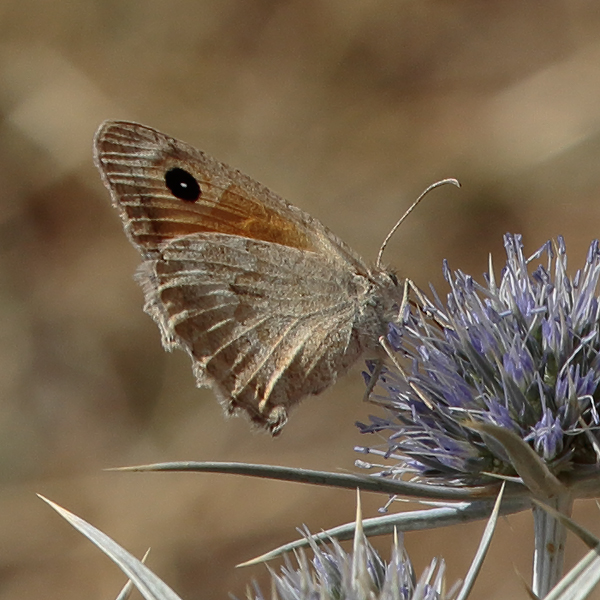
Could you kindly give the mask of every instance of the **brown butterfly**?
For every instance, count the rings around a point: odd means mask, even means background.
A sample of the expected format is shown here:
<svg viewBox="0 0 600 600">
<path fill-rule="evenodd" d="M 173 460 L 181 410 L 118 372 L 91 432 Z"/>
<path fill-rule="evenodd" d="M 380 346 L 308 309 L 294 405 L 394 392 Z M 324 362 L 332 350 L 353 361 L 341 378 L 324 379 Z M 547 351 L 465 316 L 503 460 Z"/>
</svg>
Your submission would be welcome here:
<svg viewBox="0 0 600 600">
<path fill-rule="evenodd" d="M 252 420 L 277 435 L 287 421 L 289 409 L 307 395 L 320 393 L 335 382 L 362 354 L 377 358 L 383 354 L 378 339 L 387 333 L 388 323 L 396 318 L 403 293 L 394 274 L 379 267 L 370 268 L 357 254 L 316 219 L 285 201 L 257 182 L 188 145 L 148 127 L 130 122 L 106 121 L 95 135 L 95 162 L 121 216 L 127 236 L 144 258 L 136 276 L 145 294 L 145 311 L 159 324 L 165 349 L 182 348 L 190 355 L 198 386 L 211 386 L 229 415 L 244 409 Z"/>
</svg>

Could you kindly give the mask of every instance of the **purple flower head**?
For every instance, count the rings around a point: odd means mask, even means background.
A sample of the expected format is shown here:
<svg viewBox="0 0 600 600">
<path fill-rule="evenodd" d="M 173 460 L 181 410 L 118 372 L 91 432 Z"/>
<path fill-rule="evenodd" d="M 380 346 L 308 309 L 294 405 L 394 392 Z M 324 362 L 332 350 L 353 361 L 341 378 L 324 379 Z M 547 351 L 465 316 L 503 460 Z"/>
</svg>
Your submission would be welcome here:
<svg viewBox="0 0 600 600">
<path fill-rule="evenodd" d="M 396 538 L 392 550 L 391 560 L 387 563 L 373 547 L 361 531 L 355 540 L 353 552 L 348 554 L 334 538 L 329 545 L 319 545 L 306 529 L 303 534 L 308 541 L 314 557 L 311 561 L 302 549 L 295 554 L 297 567 L 287 555 L 279 573 L 270 568 L 273 586 L 269 598 L 282 600 L 451 600 L 455 597 L 458 586 L 453 586 L 451 590 L 446 590 L 445 564 L 443 560 L 433 560 L 428 568 L 418 580 L 409 557 L 401 541 Z M 266 600 L 259 588 L 255 586 L 252 594 L 246 596 L 251 599 Z"/>
<path fill-rule="evenodd" d="M 507 261 L 498 281 L 490 272 L 482 285 L 460 271 L 452 273 L 445 262 L 443 271 L 451 290 L 444 305 L 433 290 L 433 301 L 420 292 L 398 324 L 390 324 L 388 339 L 400 369 L 384 369 L 378 383 L 383 392 L 373 398 L 386 409 L 387 416 L 372 417 L 370 425 L 360 424 L 361 432 L 387 434 L 387 452 L 373 447 L 361 448 L 364 453 L 375 453 L 396 462 L 393 467 L 386 467 L 386 475 L 402 476 L 408 474 L 423 481 L 468 485 L 490 482 L 490 474 L 516 475 L 503 448 L 470 424 L 487 422 L 511 431 L 532 447 L 556 475 L 579 468 L 592 469 L 600 462 L 599 398 L 600 364 L 600 320 L 598 296 L 600 273 L 600 248 L 597 240 L 592 243 L 584 266 L 572 279 L 567 276 L 567 256 L 563 239 L 545 243 L 529 260 L 524 257 L 521 235 L 504 236 Z"/>
</svg>

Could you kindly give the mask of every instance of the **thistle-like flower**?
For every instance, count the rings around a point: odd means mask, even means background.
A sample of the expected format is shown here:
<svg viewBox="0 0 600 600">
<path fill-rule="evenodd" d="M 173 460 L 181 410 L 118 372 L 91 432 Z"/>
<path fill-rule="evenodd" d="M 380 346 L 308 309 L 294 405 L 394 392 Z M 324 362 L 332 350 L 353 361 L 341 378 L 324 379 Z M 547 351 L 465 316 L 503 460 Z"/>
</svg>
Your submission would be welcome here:
<svg viewBox="0 0 600 600">
<path fill-rule="evenodd" d="M 410 559 L 399 539 L 395 536 L 390 563 L 386 563 L 365 537 L 358 521 L 352 554 L 346 553 L 336 540 L 332 538 L 330 547 L 318 545 L 307 530 L 304 534 L 314 556 L 310 562 L 303 550 L 296 552 L 297 568 L 287 556 L 279 574 L 269 567 L 273 586 L 271 597 L 278 600 L 449 600 L 455 596 L 458 589 L 456 584 L 450 592 L 445 593 L 445 562 L 434 559 L 417 582 Z M 247 600 L 265 600 L 259 588 L 247 592 Z"/>
<path fill-rule="evenodd" d="M 371 424 L 358 424 L 363 432 L 390 432 L 385 448 L 358 448 L 362 452 L 380 455 L 395 462 L 383 472 L 388 476 L 408 476 L 427 483 L 466 485 L 490 483 L 492 475 L 515 476 L 518 470 L 502 444 L 484 431 L 483 423 L 510 430 L 533 449 L 555 477 L 564 483 L 600 474 L 599 415 L 600 348 L 598 283 L 600 276 L 600 248 L 597 240 L 591 244 L 584 267 L 571 278 L 567 274 L 567 257 L 563 238 L 545 244 L 529 260 L 524 257 L 521 236 L 505 235 L 507 262 L 497 283 L 491 265 L 483 286 L 459 270 L 452 275 L 445 262 L 444 275 L 451 288 L 445 305 L 433 291 L 433 301 L 418 292 L 416 299 L 405 307 L 400 325 L 390 324 L 388 342 L 392 349 L 412 363 L 408 368 L 385 369 L 379 381 L 385 393 L 373 397 L 388 410 L 386 417 L 371 417 Z"/>
</svg>

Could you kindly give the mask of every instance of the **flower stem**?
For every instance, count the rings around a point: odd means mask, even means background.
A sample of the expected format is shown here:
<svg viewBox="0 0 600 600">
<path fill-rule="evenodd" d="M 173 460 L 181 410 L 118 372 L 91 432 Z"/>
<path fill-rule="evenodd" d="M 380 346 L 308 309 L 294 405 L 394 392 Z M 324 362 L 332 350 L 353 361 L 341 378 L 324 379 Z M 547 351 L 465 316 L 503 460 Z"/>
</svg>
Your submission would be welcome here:
<svg viewBox="0 0 600 600">
<path fill-rule="evenodd" d="M 533 592 L 540 598 L 544 598 L 560 579 L 562 575 L 566 538 L 566 529 L 564 525 L 539 506 L 533 506 L 535 546 L 533 570 Z M 573 500 L 569 493 L 549 499 L 543 501 L 567 516 L 571 515 Z"/>
</svg>

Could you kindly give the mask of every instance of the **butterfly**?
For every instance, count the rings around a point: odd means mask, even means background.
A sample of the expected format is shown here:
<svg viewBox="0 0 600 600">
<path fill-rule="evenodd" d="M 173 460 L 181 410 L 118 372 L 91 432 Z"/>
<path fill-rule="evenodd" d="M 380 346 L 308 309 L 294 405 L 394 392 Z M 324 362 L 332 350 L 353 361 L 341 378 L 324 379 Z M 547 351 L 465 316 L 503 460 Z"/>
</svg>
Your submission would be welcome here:
<svg viewBox="0 0 600 600">
<path fill-rule="evenodd" d="M 382 358 L 379 338 L 386 335 L 389 321 L 397 320 L 403 289 L 394 273 L 379 266 L 369 267 L 363 259 L 318 220 L 292 205 L 256 181 L 187 144 L 148 127 L 133 122 L 107 121 L 99 127 L 94 140 L 95 162 L 121 218 L 126 235 L 143 258 L 136 276 L 145 296 L 144 310 L 157 322 L 165 349 L 181 348 L 190 355 L 198 387 L 211 387 L 229 415 L 244 411 L 252 421 L 276 435 L 287 422 L 289 410 L 307 395 L 318 394 L 330 386 L 362 356 Z"/>
</svg>

